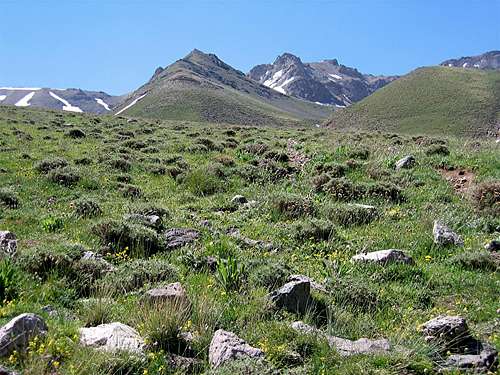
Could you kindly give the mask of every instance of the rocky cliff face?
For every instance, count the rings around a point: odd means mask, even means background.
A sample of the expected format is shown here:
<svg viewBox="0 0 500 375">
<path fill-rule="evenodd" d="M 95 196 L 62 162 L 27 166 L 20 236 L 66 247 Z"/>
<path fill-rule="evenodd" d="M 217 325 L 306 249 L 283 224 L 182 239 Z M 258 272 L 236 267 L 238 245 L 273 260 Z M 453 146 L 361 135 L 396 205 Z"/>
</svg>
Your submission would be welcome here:
<svg viewBox="0 0 500 375">
<path fill-rule="evenodd" d="M 397 78 L 397 76 L 377 76 L 362 74 L 356 69 L 339 64 L 336 59 L 326 60 L 321 62 L 303 63 L 300 58 L 289 53 L 285 53 L 276 59 L 273 64 L 265 64 L 256 66 L 248 73 L 248 77 L 259 82 L 264 85 L 284 94 L 321 104 L 343 107 L 360 100 Z"/>
<path fill-rule="evenodd" d="M 454 67 L 471 68 L 487 70 L 500 70 L 500 51 L 490 51 L 476 56 L 462 57 L 457 59 L 453 59 L 447 60 L 441 63 L 442 66 Z"/>
</svg>

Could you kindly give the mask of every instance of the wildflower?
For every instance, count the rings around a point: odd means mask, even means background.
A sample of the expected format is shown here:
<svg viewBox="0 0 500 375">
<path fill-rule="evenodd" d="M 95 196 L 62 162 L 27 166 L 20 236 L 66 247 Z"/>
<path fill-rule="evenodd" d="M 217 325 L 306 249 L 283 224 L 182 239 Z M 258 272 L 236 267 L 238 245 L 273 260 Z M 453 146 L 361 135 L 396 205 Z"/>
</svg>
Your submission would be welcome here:
<svg viewBox="0 0 500 375">
<path fill-rule="evenodd" d="M 53 361 L 52 363 L 53 367 L 57 369 L 58 367 L 59 369 L 60 363 L 59 361 L 58 361 Z"/>
<path fill-rule="evenodd" d="M 430 255 L 426 255 L 428 256 L 425 256 L 425 261 L 427 261 L 428 262 L 432 260 L 432 257 Z"/>
</svg>

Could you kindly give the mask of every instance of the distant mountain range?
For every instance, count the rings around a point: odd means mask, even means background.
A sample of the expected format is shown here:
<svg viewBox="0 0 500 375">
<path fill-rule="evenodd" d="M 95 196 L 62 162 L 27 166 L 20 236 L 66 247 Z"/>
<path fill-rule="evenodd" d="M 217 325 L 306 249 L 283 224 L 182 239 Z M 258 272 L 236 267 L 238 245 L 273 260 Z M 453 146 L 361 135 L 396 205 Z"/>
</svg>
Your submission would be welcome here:
<svg viewBox="0 0 500 375">
<path fill-rule="evenodd" d="M 480 127 L 487 130 L 496 120 L 498 106 L 489 102 L 497 100 L 498 75 L 463 75 L 468 71 L 480 70 L 488 72 L 500 70 L 500 51 L 490 51 L 481 55 L 448 60 L 441 63 L 443 70 L 418 70 L 401 78 L 397 76 L 379 76 L 361 73 L 357 69 L 340 64 L 336 59 L 305 63 L 298 57 L 289 53 L 282 54 L 271 64 L 257 65 L 246 74 L 230 66 L 213 54 L 207 54 L 195 49 L 185 57 L 165 67 L 158 68 L 147 83 L 127 95 L 113 96 L 100 92 L 71 89 L 0 87 L 0 105 L 12 105 L 20 107 L 39 107 L 65 111 L 120 115 L 167 119 L 202 121 L 253 125 L 307 122 L 317 124 L 328 118 L 334 113 L 329 125 L 340 128 L 370 125 L 369 127 L 391 126 L 407 117 L 414 120 L 403 120 L 411 128 L 417 119 L 432 124 L 436 118 L 442 123 L 452 119 L 457 126 L 467 127 L 476 123 L 475 118 L 484 122 Z M 470 78 L 480 86 L 481 101 L 472 89 Z M 426 116 L 433 107 L 435 116 Z M 451 108 L 446 106 L 453 101 Z M 422 92 L 427 99 L 423 101 Z"/>
<path fill-rule="evenodd" d="M 451 67 L 474 68 L 484 70 L 500 70 L 500 51 L 491 51 L 475 56 L 463 57 L 456 59 L 452 59 L 444 61 L 439 65 Z"/>
<path fill-rule="evenodd" d="M 339 64 L 336 59 L 310 63 L 303 63 L 300 58 L 289 53 L 284 53 L 276 59 L 273 64 L 257 65 L 248 73 L 248 77 L 279 92 L 305 100 L 322 104 L 334 105 L 338 107 L 344 107 L 360 100 L 389 83 L 398 78 L 398 76 L 377 76 L 361 73 L 356 69 Z"/>
<path fill-rule="evenodd" d="M 102 92 L 86 91 L 78 89 L 23 88 L 11 87 L 0 87 L 0 104 L 7 105 L 13 105 L 19 107 L 36 107 L 75 112 L 84 112 L 100 114 L 112 113 L 112 108 L 124 99 L 120 96 L 112 96 Z"/>
<path fill-rule="evenodd" d="M 332 113 L 330 108 L 307 101 L 288 96 L 259 83 L 225 63 L 213 54 L 207 54 L 195 49 L 185 57 L 164 68 L 158 68 L 150 80 L 132 93 L 126 99 L 117 109 L 116 114 L 121 114 L 154 118 L 233 123 L 242 124 L 277 124 L 288 121 L 295 122 L 305 120 L 318 121 L 326 118 Z"/>
</svg>

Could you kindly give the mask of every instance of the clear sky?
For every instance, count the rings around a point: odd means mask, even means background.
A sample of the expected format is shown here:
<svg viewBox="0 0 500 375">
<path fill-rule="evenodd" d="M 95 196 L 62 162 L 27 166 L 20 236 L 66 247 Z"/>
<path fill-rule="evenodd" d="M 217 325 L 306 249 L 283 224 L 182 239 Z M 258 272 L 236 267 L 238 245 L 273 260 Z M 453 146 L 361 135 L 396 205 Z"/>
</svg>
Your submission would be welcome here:
<svg viewBox="0 0 500 375">
<path fill-rule="evenodd" d="M 384 74 L 404 74 L 419 66 L 434 65 L 448 58 L 472 55 L 500 48 L 500 0 L 252 0 L 144 1 L 134 0 L 31 0 L 0 0 L 0 86 L 29 86 L 61 88 L 76 87 L 120 94 L 133 90 L 148 80 L 157 66 L 165 66 L 184 56 L 194 48 L 215 53 L 224 61 L 245 72 L 257 64 L 271 62 L 284 51 L 296 54 L 306 62 L 334 58 L 365 73 Z"/>
</svg>

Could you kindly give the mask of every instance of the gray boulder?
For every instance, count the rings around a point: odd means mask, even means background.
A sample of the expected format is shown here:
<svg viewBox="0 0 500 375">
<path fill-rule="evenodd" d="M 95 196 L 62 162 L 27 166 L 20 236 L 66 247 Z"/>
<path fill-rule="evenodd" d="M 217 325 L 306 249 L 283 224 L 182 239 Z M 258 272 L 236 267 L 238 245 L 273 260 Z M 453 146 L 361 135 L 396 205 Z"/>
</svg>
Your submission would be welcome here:
<svg viewBox="0 0 500 375">
<path fill-rule="evenodd" d="M 452 245 L 463 246 L 463 241 L 459 235 L 454 232 L 448 227 L 437 219 L 434 223 L 433 229 L 434 243 L 440 245 Z"/>
<path fill-rule="evenodd" d="M 387 250 L 383 250 L 366 253 L 361 253 L 356 255 L 352 257 L 352 261 L 357 262 L 365 262 L 381 264 L 385 264 L 397 262 L 397 263 L 414 264 L 413 259 L 400 250 L 394 249 L 389 249 Z"/>
<path fill-rule="evenodd" d="M 408 155 L 403 158 L 399 160 L 395 163 L 395 169 L 397 170 L 404 169 L 408 169 L 412 168 L 415 164 L 416 161 L 414 156 L 412 155 Z"/>
<path fill-rule="evenodd" d="M 308 280 L 300 279 L 302 280 L 288 282 L 279 289 L 272 292 L 270 296 L 271 301 L 278 307 L 294 313 L 304 314 L 310 301 L 310 291 L 311 285 Z"/>
<path fill-rule="evenodd" d="M 425 340 L 441 347 L 445 350 L 459 349 L 467 342 L 471 339 L 470 333 L 465 318 L 458 316 L 439 316 L 426 322 L 421 327 L 422 333 L 425 337 Z"/>
<path fill-rule="evenodd" d="M 493 240 L 489 242 L 485 247 L 486 250 L 493 252 L 495 251 L 496 252 L 500 250 L 500 240 Z"/>
<path fill-rule="evenodd" d="M 0 231 L 0 258 L 13 256 L 16 252 L 17 248 L 17 240 L 15 234 L 9 231 Z"/>
<path fill-rule="evenodd" d="M 342 356 L 348 356 L 360 354 L 373 354 L 389 352 L 391 349 L 391 345 L 387 339 L 380 339 L 374 340 L 366 338 L 361 338 L 355 341 L 349 340 L 344 338 L 328 335 L 322 331 L 316 328 L 299 321 L 292 323 L 291 327 L 297 331 L 302 333 L 320 336 L 326 339 L 330 347 L 338 352 Z"/>
<path fill-rule="evenodd" d="M 180 282 L 175 282 L 167 285 L 164 287 L 156 288 L 148 290 L 145 294 L 145 299 L 149 302 L 155 303 L 170 302 L 178 304 L 180 306 L 189 306 L 189 301 L 185 290 Z"/>
<path fill-rule="evenodd" d="M 210 344 L 209 351 L 209 362 L 212 368 L 216 368 L 227 361 L 246 358 L 251 358 L 260 359 L 264 357 L 264 352 L 257 348 L 251 346 L 242 339 L 233 333 L 219 329 L 215 332 Z"/>
<path fill-rule="evenodd" d="M 136 330 L 129 326 L 115 321 L 114 323 L 102 324 L 95 327 L 83 328 L 80 329 L 80 345 L 94 347 L 104 351 L 114 352 L 121 351 L 129 352 L 139 354 L 143 353 L 145 343 Z"/>
<path fill-rule="evenodd" d="M 18 375 L 18 372 L 16 372 L 5 367 L 0 365 L 0 375 Z"/>
<path fill-rule="evenodd" d="M 24 313 L 14 318 L 1 328 L 0 329 L 0 357 L 5 357 L 10 355 L 15 350 L 19 352 L 24 352 L 27 348 L 31 339 L 37 336 L 44 337 L 47 333 L 48 328 L 44 320 L 36 314 L 28 313 Z"/>
<path fill-rule="evenodd" d="M 325 286 L 316 282 L 312 279 L 307 276 L 294 274 L 295 275 L 292 275 L 287 278 L 287 282 L 300 281 L 305 281 L 310 283 L 310 288 L 319 292 L 326 293 L 328 293 L 328 291 L 325 287 Z"/>
<path fill-rule="evenodd" d="M 167 250 L 172 250 L 186 245 L 195 241 L 199 237 L 199 233 L 197 230 L 186 228 L 174 228 L 169 230 L 164 233 L 164 237 L 166 241 L 165 246 Z"/>
</svg>

